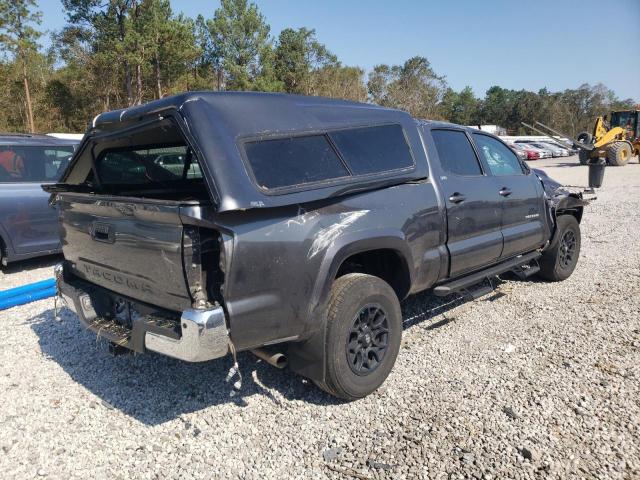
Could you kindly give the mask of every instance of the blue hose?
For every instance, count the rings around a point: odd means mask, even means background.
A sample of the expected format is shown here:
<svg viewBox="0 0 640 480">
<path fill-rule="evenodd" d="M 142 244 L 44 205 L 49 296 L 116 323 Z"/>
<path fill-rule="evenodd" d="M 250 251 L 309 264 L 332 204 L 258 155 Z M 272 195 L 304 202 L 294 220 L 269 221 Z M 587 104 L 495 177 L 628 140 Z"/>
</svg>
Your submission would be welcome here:
<svg viewBox="0 0 640 480">
<path fill-rule="evenodd" d="M 47 280 L 38 282 L 0 292 L 0 310 L 8 309 L 15 306 L 24 304 L 54 296 L 56 293 L 55 279 L 49 279 Z"/>
<path fill-rule="evenodd" d="M 3 300 L 18 296 L 20 295 L 38 291 L 51 287 L 55 287 L 55 279 L 51 278 L 46 280 L 45 280 L 10 289 L 2 291 L 0 291 L 0 300 Z"/>
</svg>

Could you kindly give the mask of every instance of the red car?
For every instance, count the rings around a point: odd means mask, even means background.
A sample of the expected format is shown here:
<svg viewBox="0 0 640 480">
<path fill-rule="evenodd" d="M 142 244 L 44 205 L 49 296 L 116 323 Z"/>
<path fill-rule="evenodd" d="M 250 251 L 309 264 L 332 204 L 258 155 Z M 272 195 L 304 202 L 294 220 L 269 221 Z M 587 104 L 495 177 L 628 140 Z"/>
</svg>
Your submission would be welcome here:
<svg viewBox="0 0 640 480">
<path fill-rule="evenodd" d="M 536 160 L 540 158 L 539 153 L 531 149 L 527 148 L 523 144 L 513 143 L 509 145 L 516 153 L 520 158 L 528 160 Z"/>
</svg>

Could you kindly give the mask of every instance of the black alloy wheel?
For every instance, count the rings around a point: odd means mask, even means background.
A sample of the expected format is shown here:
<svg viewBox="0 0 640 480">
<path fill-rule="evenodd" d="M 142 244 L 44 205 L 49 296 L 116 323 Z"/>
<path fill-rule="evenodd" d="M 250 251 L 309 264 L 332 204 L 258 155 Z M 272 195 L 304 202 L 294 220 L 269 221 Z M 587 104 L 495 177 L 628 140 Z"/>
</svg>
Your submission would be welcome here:
<svg viewBox="0 0 640 480">
<path fill-rule="evenodd" d="M 388 349 L 389 325 L 386 314 L 380 305 L 367 305 L 360 310 L 353 320 L 347 340 L 347 358 L 349 366 L 354 373 L 361 376 L 369 374 L 376 370 L 383 360 Z"/>
</svg>

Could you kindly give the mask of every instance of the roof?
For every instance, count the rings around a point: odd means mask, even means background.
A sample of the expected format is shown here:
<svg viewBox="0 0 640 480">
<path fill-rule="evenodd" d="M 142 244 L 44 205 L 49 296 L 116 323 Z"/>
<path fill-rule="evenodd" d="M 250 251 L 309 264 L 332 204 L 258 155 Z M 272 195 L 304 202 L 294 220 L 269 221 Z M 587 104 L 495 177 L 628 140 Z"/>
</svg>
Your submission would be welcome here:
<svg viewBox="0 0 640 480">
<path fill-rule="evenodd" d="M 93 121 L 83 144 L 90 142 L 93 137 L 141 124 L 146 120 L 179 113 L 179 121 L 184 120 L 206 164 L 204 169 L 211 173 L 215 183 L 219 211 L 251 208 L 274 207 L 317 200 L 353 190 L 350 185 L 357 185 L 359 190 L 392 182 L 398 183 L 428 176 L 426 160 L 415 120 L 406 112 L 374 105 L 343 100 L 277 93 L 243 92 L 190 92 L 166 98 L 135 107 L 100 114 Z M 300 133 L 322 133 L 332 129 L 399 123 L 404 130 L 415 158 L 416 168 L 410 171 L 367 180 L 355 177 L 345 184 L 316 186 L 304 191 L 282 194 L 270 194 L 260 190 L 251 179 L 244 165 L 242 141 L 246 139 L 256 139 Z"/>
<path fill-rule="evenodd" d="M 0 133 L 0 146 L 62 146 L 77 145 L 80 140 L 68 139 L 63 139 L 57 138 L 47 135 L 31 134 L 9 133 Z"/>
<path fill-rule="evenodd" d="M 92 123 L 92 128 L 100 130 L 118 128 L 130 122 L 168 110 L 189 111 L 190 103 L 195 102 L 215 113 L 218 121 L 223 120 L 227 126 L 232 126 L 235 134 L 262 132 L 266 131 L 299 130 L 303 127 L 308 129 L 325 127 L 329 124 L 339 124 L 370 121 L 372 116 L 396 121 L 399 115 L 408 117 L 407 113 L 397 110 L 369 104 L 330 98 L 296 95 L 280 93 L 250 92 L 227 92 L 199 91 L 185 93 L 150 102 L 142 105 L 104 113 L 96 116 Z"/>
<path fill-rule="evenodd" d="M 82 133 L 61 133 L 51 132 L 46 134 L 48 135 L 46 136 L 57 137 L 55 138 L 74 140 L 79 141 L 83 138 L 84 134 Z"/>
</svg>

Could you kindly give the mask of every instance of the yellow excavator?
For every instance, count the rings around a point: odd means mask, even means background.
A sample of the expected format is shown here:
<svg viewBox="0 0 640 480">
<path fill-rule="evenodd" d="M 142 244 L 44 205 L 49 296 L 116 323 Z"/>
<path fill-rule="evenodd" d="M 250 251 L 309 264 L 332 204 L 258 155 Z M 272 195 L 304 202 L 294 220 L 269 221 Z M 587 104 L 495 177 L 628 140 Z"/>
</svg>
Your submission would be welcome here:
<svg viewBox="0 0 640 480">
<path fill-rule="evenodd" d="M 604 158 L 610 166 L 625 166 L 634 155 L 640 156 L 640 109 L 610 112 L 609 120 L 606 116 L 597 118 L 594 126 L 593 133 L 581 132 L 573 143 L 573 147 L 578 148 L 579 159 L 581 164 L 586 165 L 590 159 Z M 530 125 L 522 124 L 541 134 L 548 135 L 557 142 L 567 147 L 567 144 L 540 130 Z M 558 136 L 567 138 L 566 136 L 537 121 L 537 125 Z"/>
</svg>

